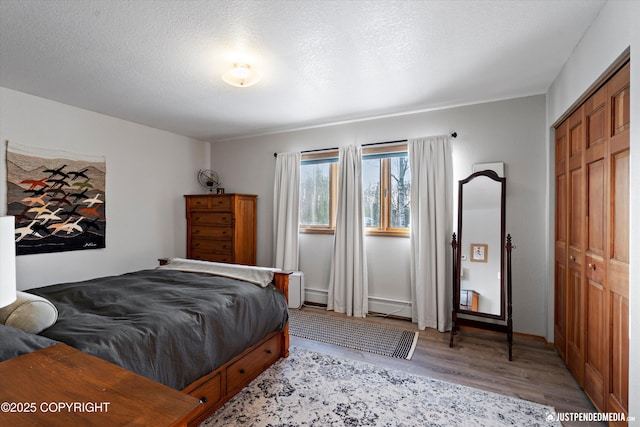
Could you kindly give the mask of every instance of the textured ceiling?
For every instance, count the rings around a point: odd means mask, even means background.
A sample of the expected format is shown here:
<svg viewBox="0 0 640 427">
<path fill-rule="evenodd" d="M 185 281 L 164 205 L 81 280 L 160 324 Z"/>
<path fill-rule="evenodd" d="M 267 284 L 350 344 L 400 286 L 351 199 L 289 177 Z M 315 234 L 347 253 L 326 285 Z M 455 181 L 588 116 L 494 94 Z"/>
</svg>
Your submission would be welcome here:
<svg viewBox="0 0 640 427">
<path fill-rule="evenodd" d="M 598 0 L 341 1 L 69 0 L 0 0 L 0 86 L 9 88 L 187 136 L 212 141 L 343 121 L 544 93 L 605 2 Z M 262 74 L 262 81 L 249 88 L 235 88 L 224 83 L 220 77 L 234 61 L 245 58 Z"/>
</svg>

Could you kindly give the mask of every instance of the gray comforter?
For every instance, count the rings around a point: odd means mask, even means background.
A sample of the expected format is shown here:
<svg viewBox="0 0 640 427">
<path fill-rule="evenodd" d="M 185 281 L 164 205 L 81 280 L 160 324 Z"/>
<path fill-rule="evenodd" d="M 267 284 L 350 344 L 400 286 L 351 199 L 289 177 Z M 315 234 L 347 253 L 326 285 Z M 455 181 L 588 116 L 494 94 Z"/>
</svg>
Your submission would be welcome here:
<svg viewBox="0 0 640 427">
<path fill-rule="evenodd" d="M 59 342 L 37 335 L 32 334 L 16 328 L 0 324 L 0 361 L 8 360 L 21 355 L 57 344 L 59 344 Z M 0 386 L 3 385 L 0 378 Z"/>
<path fill-rule="evenodd" d="M 40 335 L 66 344 L 179 390 L 223 364 L 270 333 L 283 329 L 288 318 L 287 304 L 283 294 L 271 285 L 264 288 L 242 281 L 207 274 L 158 269 L 141 271 L 117 276 L 95 279 L 83 282 L 54 285 L 27 291 L 51 300 L 59 312 L 58 321 Z"/>
</svg>

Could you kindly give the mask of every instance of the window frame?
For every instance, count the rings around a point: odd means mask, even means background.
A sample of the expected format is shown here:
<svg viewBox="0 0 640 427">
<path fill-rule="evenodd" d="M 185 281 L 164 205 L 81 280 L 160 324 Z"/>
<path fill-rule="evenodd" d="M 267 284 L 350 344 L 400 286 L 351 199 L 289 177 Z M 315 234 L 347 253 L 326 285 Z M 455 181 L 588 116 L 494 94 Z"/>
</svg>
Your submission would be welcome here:
<svg viewBox="0 0 640 427">
<path fill-rule="evenodd" d="M 329 166 L 329 225 L 312 225 L 299 223 L 298 232 L 306 234 L 334 234 L 335 230 L 336 220 L 337 190 L 338 164 L 338 152 L 334 150 L 318 153 L 310 153 L 302 154 L 301 159 L 301 167 L 304 161 L 315 160 L 321 160 L 326 159 Z"/>
<path fill-rule="evenodd" d="M 379 196 L 380 204 L 380 225 L 377 227 L 365 227 L 365 235 L 393 237 L 410 237 L 410 227 L 390 227 L 391 207 L 389 194 L 391 193 L 391 158 L 380 158 L 381 163 L 380 168 L 380 192 Z M 408 144 L 399 144 L 397 145 L 388 145 L 376 147 L 363 148 L 363 162 L 367 155 L 385 154 L 392 153 L 407 153 L 408 157 Z"/>
<path fill-rule="evenodd" d="M 304 161 L 326 159 L 330 165 L 329 176 L 329 225 L 311 225 L 299 223 L 298 232 L 305 234 L 334 234 L 336 221 L 338 163 L 339 151 L 331 150 L 318 153 L 304 153 L 301 157 L 301 167 Z M 391 206 L 389 194 L 391 193 L 391 158 L 381 158 L 380 177 L 380 227 L 365 227 L 365 234 L 372 236 L 397 237 L 410 237 L 410 227 L 390 227 Z M 408 144 L 398 144 L 363 148 L 363 162 L 367 155 L 394 153 L 408 153 Z"/>
</svg>

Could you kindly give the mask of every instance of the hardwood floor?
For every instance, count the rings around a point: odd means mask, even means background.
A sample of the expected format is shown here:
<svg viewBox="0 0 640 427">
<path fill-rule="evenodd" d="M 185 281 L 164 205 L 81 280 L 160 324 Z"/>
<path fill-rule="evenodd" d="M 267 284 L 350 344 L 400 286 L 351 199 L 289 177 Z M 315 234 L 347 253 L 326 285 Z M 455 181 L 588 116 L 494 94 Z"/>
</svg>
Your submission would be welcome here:
<svg viewBox="0 0 640 427">
<path fill-rule="evenodd" d="M 514 335 L 513 361 L 509 362 L 505 335 L 473 330 L 462 330 L 456 335 L 453 348 L 449 348 L 449 333 L 440 333 L 431 329 L 419 332 L 419 338 L 415 352 L 411 360 L 395 359 L 291 336 L 291 346 L 297 346 L 324 353 L 357 360 L 447 381 L 552 406 L 559 412 L 582 413 L 595 411 L 593 406 L 554 349 L 548 348 L 544 342 Z M 369 316 L 366 321 L 417 331 L 417 326 L 409 321 Z M 311 310 L 331 316 L 344 316 L 321 308 L 304 306 L 303 310 Z M 562 422 L 566 426 L 599 426 L 604 424 L 581 422 Z"/>
</svg>

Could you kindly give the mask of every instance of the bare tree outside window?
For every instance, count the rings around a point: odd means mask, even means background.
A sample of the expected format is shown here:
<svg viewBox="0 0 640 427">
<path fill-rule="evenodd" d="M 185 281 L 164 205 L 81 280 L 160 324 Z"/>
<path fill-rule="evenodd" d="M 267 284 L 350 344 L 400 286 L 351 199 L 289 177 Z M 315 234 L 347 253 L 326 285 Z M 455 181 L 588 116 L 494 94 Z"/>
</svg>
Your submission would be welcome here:
<svg viewBox="0 0 640 427">
<path fill-rule="evenodd" d="M 362 161 L 362 175 L 363 197 L 364 223 L 365 227 L 380 227 L 380 193 L 381 189 L 380 184 L 380 159 L 366 159 Z"/>
<path fill-rule="evenodd" d="M 330 177 L 329 173 L 330 167 L 330 163 L 319 163 L 321 164 L 302 165 L 300 171 L 300 204 L 299 217 L 301 225 L 310 225 L 314 226 L 321 225 L 329 226 L 330 222 Z"/>
<path fill-rule="evenodd" d="M 364 224 L 370 234 L 385 235 L 408 235 L 408 228 L 410 224 L 410 172 L 407 151 L 392 152 L 387 149 L 381 152 L 375 152 L 364 156 L 362 163 Z"/>
<path fill-rule="evenodd" d="M 408 228 L 410 224 L 410 178 L 408 158 L 406 155 L 401 157 L 394 157 L 390 158 L 391 195 L 390 202 L 390 219 L 389 224 L 391 228 Z"/>
</svg>

